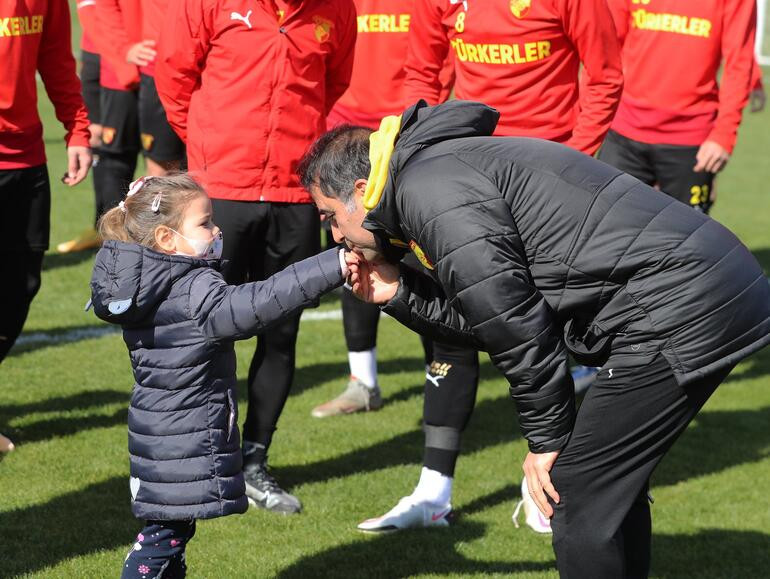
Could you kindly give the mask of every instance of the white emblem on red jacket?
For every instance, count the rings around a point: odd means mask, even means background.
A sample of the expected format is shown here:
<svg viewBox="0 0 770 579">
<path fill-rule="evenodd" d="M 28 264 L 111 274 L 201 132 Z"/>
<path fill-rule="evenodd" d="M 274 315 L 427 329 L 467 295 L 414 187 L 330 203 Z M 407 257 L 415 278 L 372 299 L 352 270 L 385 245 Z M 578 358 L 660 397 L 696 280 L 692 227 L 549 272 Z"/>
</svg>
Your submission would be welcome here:
<svg viewBox="0 0 770 579">
<path fill-rule="evenodd" d="M 244 22 L 251 30 L 252 26 L 249 20 L 253 10 L 249 10 L 245 16 L 244 16 L 237 12 L 231 12 L 231 20 L 238 20 Z"/>
</svg>

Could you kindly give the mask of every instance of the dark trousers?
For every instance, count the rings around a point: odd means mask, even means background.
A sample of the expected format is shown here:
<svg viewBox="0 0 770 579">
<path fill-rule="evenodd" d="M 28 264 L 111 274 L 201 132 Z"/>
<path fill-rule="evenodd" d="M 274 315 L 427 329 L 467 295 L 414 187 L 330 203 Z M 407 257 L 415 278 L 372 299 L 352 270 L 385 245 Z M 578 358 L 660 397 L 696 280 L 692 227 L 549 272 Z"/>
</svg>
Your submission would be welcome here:
<svg viewBox="0 0 770 579">
<path fill-rule="evenodd" d="M 651 186 L 658 185 L 661 191 L 707 214 L 712 204 L 710 200 L 715 174 L 706 171 L 698 172 L 693 171 L 699 146 L 686 146 L 642 143 L 623 136 L 611 130 L 607 136 L 598 155 L 599 159 L 633 176 Z"/>
<path fill-rule="evenodd" d="M 314 205 L 261 202 L 245 202 L 213 199 L 214 222 L 222 229 L 224 241 L 223 259 L 230 261 L 224 267 L 223 274 L 228 283 L 235 284 L 265 279 L 295 262 L 317 254 L 320 248 L 320 221 L 318 212 Z M 291 387 L 295 369 L 295 353 L 300 314 L 270 328 L 269 332 L 259 336 L 248 374 L 249 401 L 243 431 L 244 440 L 258 443 L 268 448 Z"/>
<path fill-rule="evenodd" d="M 683 387 L 678 385 L 669 365 L 661 355 L 653 353 L 645 357 L 610 358 L 580 406 L 571 438 L 559 456 L 551 473 L 553 483 L 561 498 L 551 522 L 558 569 L 562 578 L 593 579 L 644 578 L 648 576 L 650 559 L 651 523 L 647 493 L 650 475 L 662 458 L 717 387 L 729 373 L 729 367 Z"/>
<path fill-rule="evenodd" d="M 195 520 L 190 521 L 147 521 L 146 525 L 138 535 L 136 540 L 125 559 L 121 575 L 121 579 L 147 579 L 161 577 L 165 579 L 180 579 L 185 577 L 187 569 L 185 558 L 185 553 L 188 542 L 195 535 Z"/>
<path fill-rule="evenodd" d="M 4 239 L 0 253 L 0 301 L 3 305 L 0 311 L 0 363 L 5 358 L 21 332 L 27 317 L 31 303 L 40 288 L 43 257 L 49 243 L 50 215 L 50 185 L 46 165 L 35 167 L 0 171 L 0 225 Z"/>
</svg>

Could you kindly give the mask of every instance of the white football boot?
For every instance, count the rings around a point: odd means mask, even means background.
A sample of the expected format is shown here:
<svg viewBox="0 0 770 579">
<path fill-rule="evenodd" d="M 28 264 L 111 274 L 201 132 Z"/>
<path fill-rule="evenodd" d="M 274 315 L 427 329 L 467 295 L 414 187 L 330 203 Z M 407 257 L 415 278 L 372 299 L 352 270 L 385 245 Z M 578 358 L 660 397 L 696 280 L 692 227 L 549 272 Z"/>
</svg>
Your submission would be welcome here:
<svg viewBox="0 0 770 579">
<path fill-rule="evenodd" d="M 396 506 L 384 515 L 380 517 L 369 519 L 359 524 L 357 528 L 361 531 L 367 533 L 388 533 L 410 528 L 433 527 L 431 526 L 445 527 L 449 526 L 452 513 L 452 508 L 450 504 L 440 505 L 418 500 L 410 495 L 401 499 Z"/>
</svg>

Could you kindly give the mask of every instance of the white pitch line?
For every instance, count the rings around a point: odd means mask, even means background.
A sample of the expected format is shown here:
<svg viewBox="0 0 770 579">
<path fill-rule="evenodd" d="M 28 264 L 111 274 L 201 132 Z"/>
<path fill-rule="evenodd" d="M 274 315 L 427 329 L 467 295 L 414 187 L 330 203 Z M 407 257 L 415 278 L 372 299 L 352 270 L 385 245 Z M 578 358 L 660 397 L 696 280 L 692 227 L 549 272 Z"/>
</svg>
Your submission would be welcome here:
<svg viewBox="0 0 770 579">
<path fill-rule="evenodd" d="M 80 328 L 58 333 L 35 332 L 22 334 L 15 342 L 19 345 L 25 345 L 32 344 L 38 346 L 75 342 L 83 340 L 100 338 L 106 335 L 120 333 L 120 327 L 111 325 L 106 326 L 87 328 Z M 307 310 L 302 314 L 301 322 L 308 322 L 332 320 L 342 320 L 342 313 L 341 309 L 331 310 L 319 311 Z"/>
</svg>

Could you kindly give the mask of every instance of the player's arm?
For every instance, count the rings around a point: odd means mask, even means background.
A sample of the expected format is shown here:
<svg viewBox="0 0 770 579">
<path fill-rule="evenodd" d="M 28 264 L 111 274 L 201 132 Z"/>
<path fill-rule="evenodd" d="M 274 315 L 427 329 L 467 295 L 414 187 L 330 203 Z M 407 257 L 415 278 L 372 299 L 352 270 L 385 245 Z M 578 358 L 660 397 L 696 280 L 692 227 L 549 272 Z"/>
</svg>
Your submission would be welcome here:
<svg viewBox="0 0 770 579">
<path fill-rule="evenodd" d="M 66 129 L 65 141 L 67 146 L 68 162 L 68 171 L 64 181 L 69 185 L 74 185 L 85 179 L 91 164 L 91 154 L 89 144 L 90 137 L 88 113 L 82 98 L 80 81 L 76 73 L 76 65 L 71 46 L 71 24 L 68 4 L 66 0 L 49 0 L 39 50 L 37 67 L 48 95 L 54 107 L 56 116 Z"/>
<path fill-rule="evenodd" d="M 410 21 L 407 58 L 405 64 L 405 90 L 407 101 L 412 103 L 424 98 L 430 105 L 438 104 L 443 94 L 447 94 L 444 84 L 453 77 L 445 71 L 449 49 L 449 39 L 442 22 L 443 7 L 449 0 L 415 0 Z"/>
<path fill-rule="evenodd" d="M 324 114 L 328 115 L 336 102 L 348 88 L 352 74 L 357 32 L 357 22 L 354 4 L 349 0 L 341 1 L 342 7 L 337 11 L 338 17 L 336 24 L 337 45 L 327 64 L 325 109 Z"/>
<path fill-rule="evenodd" d="M 620 54 L 620 47 L 612 16 L 605 0 L 556 0 L 561 12 L 565 31 L 578 53 L 583 66 L 580 82 L 580 111 L 571 137 L 566 144 L 589 155 L 595 154 L 609 129 L 619 103 L 623 85 L 622 68 Z"/>
<path fill-rule="evenodd" d="M 716 173 L 725 167 L 734 146 L 743 110 L 749 99 L 754 61 L 754 44 L 756 29 L 756 3 L 752 0 L 726 0 L 722 13 L 723 23 L 721 43 L 723 59 L 723 70 L 719 92 L 719 104 L 717 117 L 714 127 L 706 140 L 702 143 L 696 156 L 697 161 L 694 170 Z"/>
<path fill-rule="evenodd" d="M 408 229 L 416 234 L 416 241 L 433 264 L 440 284 L 453 308 L 465 319 L 474 336 L 509 382 L 509 389 L 518 409 L 519 424 L 532 452 L 541 453 L 560 450 L 566 443 L 574 422 L 574 393 L 567 367 L 567 354 L 561 331 L 546 300 L 534 285 L 526 261 L 524 248 L 507 204 L 495 185 L 468 165 L 459 168 L 460 160 L 450 155 L 426 162 L 421 166 L 419 176 L 414 170 L 409 174 L 408 190 L 402 193 Z M 472 191 L 474 202 L 450 207 L 444 200 L 466 196 Z"/>
<path fill-rule="evenodd" d="M 161 31 L 161 40 L 155 70 L 155 80 L 158 93 L 166 113 L 168 121 L 183 141 L 186 141 L 188 113 L 192 94 L 199 84 L 213 28 L 214 12 L 215 8 L 203 0 L 170 0 L 164 26 Z"/>
<path fill-rule="evenodd" d="M 127 34 L 122 11 L 118 0 L 96 0 L 96 15 L 98 27 L 98 31 L 93 40 L 99 50 L 100 56 L 108 61 L 120 82 L 127 88 L 135 87 L 140 80 L 137 64 L 127 62 L 127 55 L 132 45 Z"/>
<path fill-rule="evenodd" d="M 93 41 L 99 34 L 98 30 L 99 30 L 96 12 L 96 0 L 79 0 L 76 5 L 77 9 L 77 14 L 83 33 L 89 37 Z"/>
</svg>

